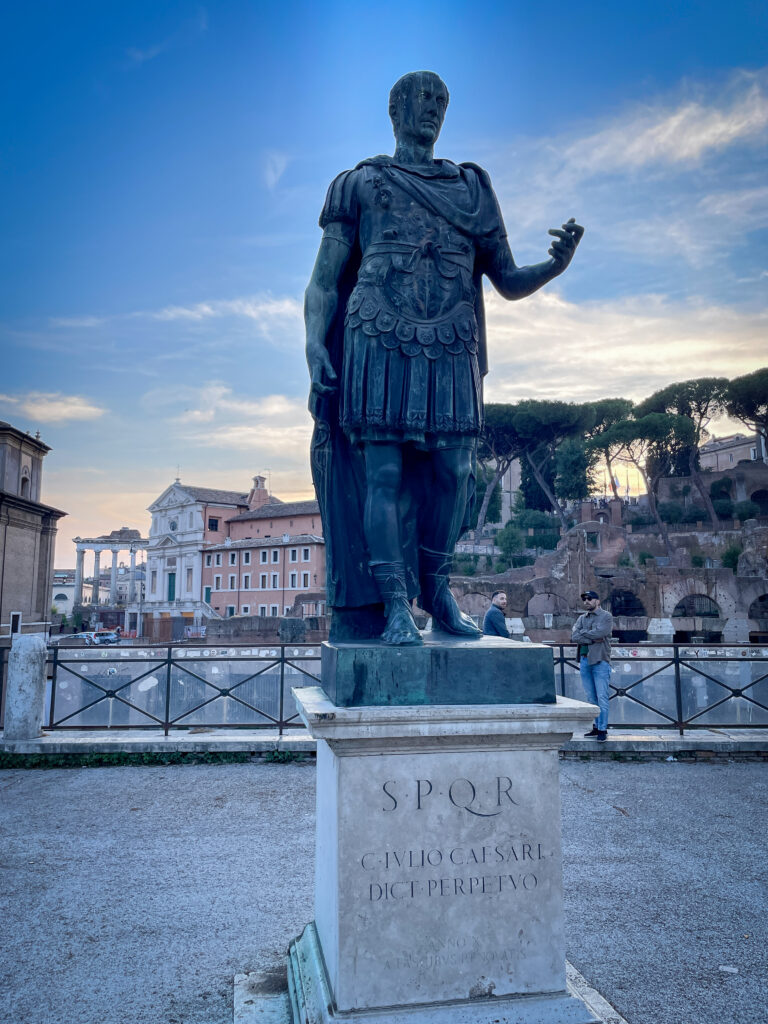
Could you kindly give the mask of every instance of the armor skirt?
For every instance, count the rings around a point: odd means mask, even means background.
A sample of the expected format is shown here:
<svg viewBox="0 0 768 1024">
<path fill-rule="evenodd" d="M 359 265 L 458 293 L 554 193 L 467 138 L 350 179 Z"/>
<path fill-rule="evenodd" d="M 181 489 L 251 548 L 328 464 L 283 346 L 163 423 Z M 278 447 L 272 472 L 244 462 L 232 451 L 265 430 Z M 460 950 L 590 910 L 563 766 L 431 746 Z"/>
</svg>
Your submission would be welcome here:
<svg viewBox="0 0 768 1024">
<path fill-rule="evenodd" d="M 341 426 L 352 441 L 409 442 L 423 448 L 435 448 L 473 442 L 483 426 L 482 381 L 476 353 L 465 345 L 455 345 L 452 352 L 442 345 L 435 346 L 428 352 L 420 345 L 412 345 L 413 354 L 407 354 L 400 343 L 391 348 L 391 335 L 366 333 L 361 325 L 353 326 L 348 322 L 345 328 L 340 401 Z"/>
</svg>

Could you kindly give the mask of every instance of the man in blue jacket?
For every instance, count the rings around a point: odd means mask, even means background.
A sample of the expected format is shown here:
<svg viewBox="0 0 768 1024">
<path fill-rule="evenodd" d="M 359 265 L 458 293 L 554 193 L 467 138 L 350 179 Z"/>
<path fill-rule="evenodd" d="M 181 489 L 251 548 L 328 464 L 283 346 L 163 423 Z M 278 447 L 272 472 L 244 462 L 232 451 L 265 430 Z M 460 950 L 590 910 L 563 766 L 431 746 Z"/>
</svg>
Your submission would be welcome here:
<svg viewBox="0 0 768 1024">
<path fill-rule="evenodd" d="M 504 612 L 507 602 L 506 592 L 498 591 L 492 595 L 492 603 L 484 617 L 483 630 L 484 635 L 498 636 L 509 638 Z"/>
<path fill-rule="evenodd" d="M 586 611 L 578 617 L 572 631 L 571 641 L 577 644 L 581 679 L 588 701 L 599 706 L 600 710 L 591 730 L 584 736 L 595 737 L 599 741 L 606 741 L 609 715 L 609 687 L 611 671 L 611 654 L 610 639 L 612 632 L 612 614 L 601 607 L 599 595 L 591 590 L 580 595 Z"/>
</svg>

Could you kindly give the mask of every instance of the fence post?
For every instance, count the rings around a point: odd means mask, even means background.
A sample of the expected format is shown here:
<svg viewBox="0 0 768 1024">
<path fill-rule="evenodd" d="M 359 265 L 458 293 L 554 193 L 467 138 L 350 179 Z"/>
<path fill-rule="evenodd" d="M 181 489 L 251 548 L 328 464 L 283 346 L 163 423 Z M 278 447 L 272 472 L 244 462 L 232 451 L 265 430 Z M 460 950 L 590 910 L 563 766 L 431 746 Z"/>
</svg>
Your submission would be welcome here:
<svg viewBox="0 0 768 1024">
<path fill-rule="evenodd" d="M 49 728 L 53 729 L 55 718 L 55 702 L 58 674 L 58 663 L 59 649 L 57 645 L 53 649 L 53 658 L 51 684 L 51 695 L 49 711 Z"/>
<path fill-rule="evenodd" d="M 45 701 L 47 648 L 41 634 L 14 634 L 8 662 L 4 733 L 5 740 L 18 740 L 35 739 L 41 736 Z"/>
<path fill-rule="evenodd" d="M 679 646 L 673 646 L 674 656 L 674 667 L 677 714 L 679 732 L 682 737 L 684 735 L 681 678 L 679 654 Z"/>
<path fill-rule="evenodd" d="M 280 681 L 279 704 L 279 724 L 278 728 L 280 738 L 283 734 L 284 702 L 284 689 L 285 667 L 285 647 L 281 645 L 280 652 Z"/>
<path fill-rule="evenodd" d="M 564 666 L 565 660 L 564 649 L 564 645 L 559 645 L 560 673 L 560 696 L 565 696 L 565 670 Z"/>
<path fill-rule="evenodd" d="M 172 649 L 169 645 L 167 649 L 166 680 L 166 694 L 165 705 L 164 728 L 164 735 L 169 736 L 170 716 L 170 696 L 171 686 L 172 664 Z"/>
</svg>

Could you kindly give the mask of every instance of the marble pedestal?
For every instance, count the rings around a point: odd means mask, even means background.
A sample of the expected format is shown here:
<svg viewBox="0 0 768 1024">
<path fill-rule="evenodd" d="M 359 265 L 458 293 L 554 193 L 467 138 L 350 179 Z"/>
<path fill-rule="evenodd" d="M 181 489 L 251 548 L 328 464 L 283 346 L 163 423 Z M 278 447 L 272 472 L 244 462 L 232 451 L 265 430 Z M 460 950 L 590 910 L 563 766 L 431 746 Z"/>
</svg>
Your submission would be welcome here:
<svg viewBox="0 0 768 1024">
<path fill-rule="evenodd" d="M 566 991 L 557 749 L 594 718 L 594 706 L 559 697 L 555 704 L 386 706 L 343 708 L 332 703 L 322 688 L 294 690 L 301 717 L 317 741 L 317 820 L 315 920 L 290 949 L 288 976 L 295 1024 L 365 1021 L 369 1024 L 590 1024 L 597 1019 Z"/>
</svg>

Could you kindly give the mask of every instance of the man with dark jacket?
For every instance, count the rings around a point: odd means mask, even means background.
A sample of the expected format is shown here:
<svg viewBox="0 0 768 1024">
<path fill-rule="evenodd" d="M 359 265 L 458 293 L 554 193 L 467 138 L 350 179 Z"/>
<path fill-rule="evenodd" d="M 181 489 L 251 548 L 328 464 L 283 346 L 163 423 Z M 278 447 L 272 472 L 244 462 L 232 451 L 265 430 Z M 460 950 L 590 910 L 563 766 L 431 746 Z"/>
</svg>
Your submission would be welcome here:
<svg viewBox="0 0 768 1024">
<path fill-rule="evenodd" d="M 483 630 L 483 635 L 500 636 L 509 639 L 509 633 L 506 626 L 504 612 L 507 602 L 506 592 L 498 591 L 492 595 L 492 603 L 484 617 Z"/>
<path fill-rule="evenodd" d="M 611 654 L 610 639 L 612 632 L 612 615 L 606 610 L 601 608 L 598 594 L 591 590 L 582 594 L 581 598 L 586 610 L 577 620 L 573 628 L 571 640 L 578 645 L 578 653 L 582 685 L 590 702 L 599 706 L 600 710 L 591 730 L 584 736 L 593 737 L 602 742 L 607 739 L 609 708 L 609 687 L 611 671 Z"/>
</svg>

